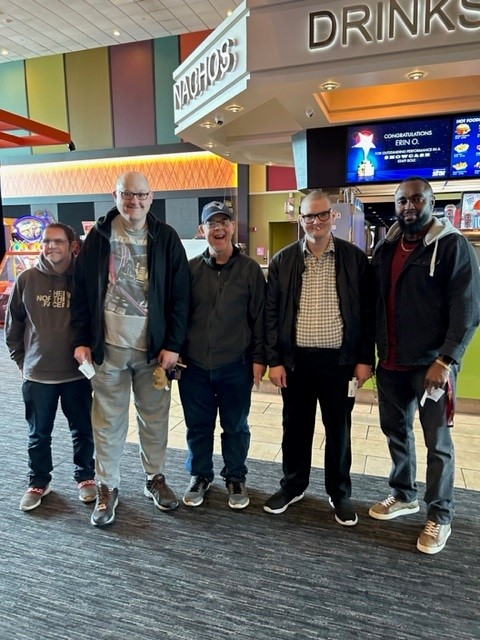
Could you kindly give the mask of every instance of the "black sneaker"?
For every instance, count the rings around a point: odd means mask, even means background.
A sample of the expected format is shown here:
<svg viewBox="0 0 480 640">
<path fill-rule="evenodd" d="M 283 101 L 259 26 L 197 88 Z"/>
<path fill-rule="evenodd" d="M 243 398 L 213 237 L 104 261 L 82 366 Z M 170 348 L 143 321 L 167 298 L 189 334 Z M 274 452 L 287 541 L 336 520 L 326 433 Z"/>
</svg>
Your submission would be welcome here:
<svg viewBox="0 0 480 640">
<path fill-rule="evenodd" d="M 358 517 L 351 501 L 349 498 L 344 498 L 340 500 L 335 502 L 329 497 L 329 504 L 334 508 L 335 514 L 335 520 L 340 524 L 344 526 L 352 526 L 356 525 L 358 521 Z"/>
<path fill-rule="evenodd" d="M 97 485 L 97 495 L 96 504 L 91 516 L 91 524 L 95 526 L 104 526 L 113 523 L 115 519 L 115 510 L 118 504 L 118 489 L 116 488 L 109 490 L 108 486 L 99 482 Z"/>
<path fill-rule="evenodd" d="M 151 480 L 147 480 L 144 490 L 144 495 L 153 500 L 156 507 L 162 510 L 172 510 L 178 507 L 178 501 L 173 491 L 168 487 L 163 474 L 156 474 Z"/>
<path fill-rule="evenodd" d="M 304 493 L 293 497 L 282 488 L 266 500 L 263 508 L 266 512 L 275 514 L 279 514 L 284 512 L 288 507 L 290 505 L 301 500 L 304 496 Z"/>
<path fill-rule="evenodd" d="M 200 506 L 203 502 L 205 494 L 209 490 L 211 483 L 206 478 L 199 476 L 192 476 L 190 483 L 183 497 L 183 501 L 185 505 L 193 507 Z"/>
</svg>

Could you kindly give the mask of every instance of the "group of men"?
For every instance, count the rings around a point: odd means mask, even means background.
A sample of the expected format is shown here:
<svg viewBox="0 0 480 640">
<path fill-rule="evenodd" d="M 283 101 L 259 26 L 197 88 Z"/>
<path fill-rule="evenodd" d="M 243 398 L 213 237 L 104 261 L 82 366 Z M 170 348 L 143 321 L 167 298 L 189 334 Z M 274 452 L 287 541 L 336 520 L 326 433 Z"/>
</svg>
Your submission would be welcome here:
<svg viewBox="0 0 480 640">
<path fill-rule="evenodd" d="M 451 435 L 457 374 L 462 357 L 479 323 L 479 269 L 474 251 L 464 236 L 447 221 L 433 216 L 435 198 L 430 183 L 415 176 L 402 181 L 395 193 L 396 222 L 376 248 L 371 263 L 358 247 L 334 235 L 336 212 L 328 195 L 314 190 L 301 201 L 299 222 L 304 236 L 272 257 L 266 283 L 259 264 L 234 246 L 235 222 L 231 208 L 216 200 L 203 207 L 199 232 L 209 243 L 204 253 L 188 262 L 178 234 L 149 211 L 154 197 L 146 176 L 131 171 L 119 177 L 114 194 L 115 207 L 96 222 L 75 259 L 73 229 L 58 222 L 46 226 L 38 267 L 22 272 L 14 285 L 7 312 L 5 338 L 11 355 L 22 372 L 28 434 L 29 486 L 19 506 L 26 511 L 36 508 L 51 489 L 52 470 L 51 439 L 58 398 L 73 436 L 74 476 L 82 502 L 96 502 L 90 523 L 102 527 L 115 521 L 120 481 L 120 461 L 127 435 L 131 392 L 136 412 L 141 463 L 145 472 L 144 494 L 161 510 L 174 510 L 179 502 L 164 478 L 170 391 L 153 384 L 158 366 L 177 379 L 185 416 L 188 453 L 186 468 L 191 477 L 182 502 L 191 508 L 201 506 L 214 478 L 213 447 L 216 418 L 220 418 L 224 479 L 231 509 L 244 509 L 249 503 L 246 481 L 250 432 L 248 422 L 253 381 L 259 385 L 268 367 L 270 380 L 281 390 L 283 401 L 283 474 L 279 490 L 265 501 L 264 511 L 278 515 L 303 498 L 309 482 L 317 402 L 325 429 L 325 487 L 337 523 L 353 527 L 359 520 L 351 499 L 351 415 L 356 392 L 376 371 L 381 425 L 393 459 L 389 482 L 392 494 L 369 509 L 370 517 L 387 520 L 419 511 L 413 421 L 417 408 L 427 448 L 426 506 L 427 522 L 417 541 L 418 550 L 431 554 L 441 551 L 451 533 L 453 514 L 454 449 Z M 379 361 L 375 368 L 375 340 Z M 91 369 L 89 379 L 80 371 Z"/>
</svg>

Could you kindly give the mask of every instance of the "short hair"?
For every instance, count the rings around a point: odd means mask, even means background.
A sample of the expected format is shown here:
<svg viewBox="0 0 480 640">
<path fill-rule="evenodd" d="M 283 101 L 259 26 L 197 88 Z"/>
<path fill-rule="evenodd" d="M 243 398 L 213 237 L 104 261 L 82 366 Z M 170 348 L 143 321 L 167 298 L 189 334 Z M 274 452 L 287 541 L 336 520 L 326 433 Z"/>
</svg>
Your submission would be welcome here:
<svg viewBox="0 0 480 640">
<path fill-rule="evenodd" d="M 76 237 L 76 233 L 74 229 L 69 225 L 59 222 L 53 222 L 45 226 L 44 231 L 48 229 L 57 228 L 61 229 L 64 231 L 69 243 L 75 241 Z"/>
<path fill-rule="evenodd" d="M 309 204 L 311 202 L 322 198 L 327 199 L 331 205 L 331 200 L 329 195 L 325 192 L 320 189 L 316 189 L 309 192 L 302 200 L 300 204 L 300 210 L 305 203 Z"/>
<path fill-rule="evenodd" d="M 404 184 L 409 182 L 418 181 L 423 182 L 428 188 L 433 195 L 433 189 L 429 181 L 424 178 L 420 176 L 409 176 L 400 182 L 396 190 L 396 191 Z"/>
</svg>

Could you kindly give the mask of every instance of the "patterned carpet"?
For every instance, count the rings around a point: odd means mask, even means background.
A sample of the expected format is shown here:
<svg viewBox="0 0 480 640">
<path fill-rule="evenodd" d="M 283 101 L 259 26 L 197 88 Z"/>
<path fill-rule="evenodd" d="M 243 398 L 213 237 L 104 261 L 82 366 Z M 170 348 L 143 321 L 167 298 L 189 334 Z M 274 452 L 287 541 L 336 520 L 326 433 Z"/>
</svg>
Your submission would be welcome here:
<svg viewBox="0 0 480 640">
<path fill-rule="evenodd" d="M 322 470 L 315 470 L 305 500 L 293 506 L 283 515 L 275 516 L 263 513 L 262 502 L 277 486 L 281 471 L 277 463 L 249 461 L 250 507 L 237 513 L 227 507 L 225 489 L 217 479 L 203 505 L 195 510 L 181 505 L 175 513 L 162 513 L 142 495 L 143 479 L 136 446 L 127 444 L 123 458 L 121 491 L 116 523 L 102 530 L 88 524 L 92 506 L 80 503 L 72 477 L 71 448 L 67 426 L 59 418 L 54 437 L 54 489 L 37 510 L 23 514 L 17 506 L 26 484 L 26 430 L 20 392 L 21 381 L 1 342 L 0 355 L 3 396 L 0 459 L 2 482 L 0 488 L 1 523 L 0 636 L 1 640 L 334 640 L 365 639 L 472 640 L 480 638 L 478 542 L 480 519 L 479 493 L 457 489 L 457 514 L 452 535 L 444 551 L 435 557 L 417 553 L 414 543 L 425 518 L 424 507 L 420 513 L 388 523 L 371 520 L 367 514 L 369 504 L 386 493 L 384 478 L 354 476 L 354 498 L 360 518 L 358 526 L 346 529 L 336 524 L 325 498 Z M 167 479 L 180 496 L 189 481 L 183 468 L 184 452 L 172 448 L 168 453 Z"/>
</svg>

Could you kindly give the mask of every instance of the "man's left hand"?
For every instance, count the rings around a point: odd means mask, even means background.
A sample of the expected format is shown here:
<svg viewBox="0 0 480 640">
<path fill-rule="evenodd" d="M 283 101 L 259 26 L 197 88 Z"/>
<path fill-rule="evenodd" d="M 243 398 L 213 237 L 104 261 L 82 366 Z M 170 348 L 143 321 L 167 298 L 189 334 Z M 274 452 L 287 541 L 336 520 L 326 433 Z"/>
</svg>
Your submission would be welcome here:
<svg viewBox="0 0 480 640">
<path fill-rule="evenodd" d="M 366 381 L 371 378 L 373 374 L 371 365 L 363 364 L 356 364 L 354 371 L 354 375 L 358 382 L 358 388 L 361 388 Z"/>
<path fill-rule="evenodd" d="M 427 371 L 424 384 L 425 389 L 429 392 L 434 388 L 444 388 L 448 380 L 449 375 L 449 371 L 444 367 L 436 362 L 433 362 Z"/>
<path fill-rule="evenodd" d="M 265 365 L 254 363 L 253 368 L 254 384 L 258 387 L 260 384 L 266 371 L 266 365 Z"/>
</svg>

